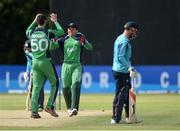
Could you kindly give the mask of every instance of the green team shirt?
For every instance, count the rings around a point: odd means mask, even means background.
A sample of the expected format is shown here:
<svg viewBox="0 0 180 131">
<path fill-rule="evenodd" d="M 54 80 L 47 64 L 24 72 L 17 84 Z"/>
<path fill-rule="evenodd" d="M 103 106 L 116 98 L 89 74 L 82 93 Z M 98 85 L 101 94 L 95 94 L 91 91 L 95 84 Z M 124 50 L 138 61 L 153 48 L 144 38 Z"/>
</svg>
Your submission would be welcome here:
<svg viewBox="0 0 180 131">
<path fill-rule="evenodd" d="M 81 45 L 80 43 L 80 39 L 82 36 L 83 35 L 79 32 L 75 35 L 77 36 L 72 37 L 68 36 L 62 38 L 57 41 L 59 45 L 63 47 L 62 50 L 63 48 L 63 62 L 68 63 L 81 63 L 82 61 L 81 62 L 81 57 L 83 49 L 84 48 L 88 50 L 93 50 L 93 47 L 91 43 L 89 43 L 86 39 L 86 43 L 85 41 L 84 45 Z"/>
<path fill-rule="evenodd" d="M 31 43 L 32 57 L 34 59 L 50 59 L 50 52 L 48 51 L 58 48 L 59 45 L 51 40 L 53 38 L 57 38 L 63 35 L 64 33 L 64 31 L 58 22 L 55 22 L 56 29 L 55 30 L 49 29 L 48 30 L 46 29 L 42 26 L 36 27 L 37 25 L 34 21 L 28 28 L 26 32 L 27 37 L 29 38 Z"/>
</svg>

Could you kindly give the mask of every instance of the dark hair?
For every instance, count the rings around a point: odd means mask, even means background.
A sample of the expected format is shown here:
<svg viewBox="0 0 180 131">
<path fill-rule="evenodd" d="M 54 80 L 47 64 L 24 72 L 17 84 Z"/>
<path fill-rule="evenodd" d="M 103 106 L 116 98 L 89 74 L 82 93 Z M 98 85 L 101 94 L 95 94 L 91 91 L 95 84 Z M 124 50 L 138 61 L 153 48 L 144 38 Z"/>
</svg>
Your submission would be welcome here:
<svg viewBox="0 0 180 131">
<path fill-rule="evenodd" d="M 137 23 L 133 21 L 129 21 L 124 25 L 124 29 L 130 30 L 128 29 L 132 28 L 139 29 L 139 27 Z"/>
<path fill-rule="evenodd" d="M 38 25 L 44 25 L 44 24 L 47 19 L 45 15 L 44 14 L 40 14 L 40 16 L 39 14 L 36 21 Z"/>
<path fill-rule="evenodd" d="M 70 24 L 66 27 L 69 28 L 70 28 L 70 27 L 78 29 L 78 28 L 77 24 L 76 24 L 72 22 L 73 23 L 68 23 Z"/>
</svg>

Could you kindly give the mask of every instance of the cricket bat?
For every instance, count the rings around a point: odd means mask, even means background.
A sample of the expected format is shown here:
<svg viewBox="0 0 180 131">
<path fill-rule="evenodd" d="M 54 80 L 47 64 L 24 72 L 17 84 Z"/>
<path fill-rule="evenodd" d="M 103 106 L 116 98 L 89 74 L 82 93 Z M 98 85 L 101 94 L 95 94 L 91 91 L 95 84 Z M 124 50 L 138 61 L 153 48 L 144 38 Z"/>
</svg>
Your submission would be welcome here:
<svg viewBox="0 0 180 131">
<path fill-rule="evenodd" d="M 59 98 L 58 101 L 58 106 L 59 104 L 58 109 L 61 110 L 61 78 L 59 78 L 59 85 L 58 98 Z"/>
<path fill-rule="evenodd" d="M 137 123 L 138 122 L 136 114 L 136 98 L 135 83 L 135 78 L 132 78 L 131 86 L 132 86 L 130 90 L 129 91 L 129 118 L 128 123 Z"/>
<path fill-rule="evenodd" d="M 26 111 L 29 111 L 30 107 L 30 97 L 32 89 L 32 76 L 30 76 L 30 81 L 29 82 L 27 95 L 26 100 Z"/>
</svg>

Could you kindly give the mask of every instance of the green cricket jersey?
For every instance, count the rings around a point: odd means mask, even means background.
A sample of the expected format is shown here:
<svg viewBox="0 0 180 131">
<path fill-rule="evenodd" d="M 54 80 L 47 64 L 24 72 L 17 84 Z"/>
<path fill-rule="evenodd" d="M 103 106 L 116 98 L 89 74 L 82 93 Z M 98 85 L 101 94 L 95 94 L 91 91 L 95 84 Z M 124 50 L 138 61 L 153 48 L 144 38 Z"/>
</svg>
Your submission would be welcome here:
<svg viewBox="0 0 180 131">
<path fill-rule="evenodd" d="M 50 52 L 48 51 L 55 49 L 59 47 L 59 45 L 51 40 L 53 38 L 57 38 L 63 35 L 64 33 L 64 31 L 58 22 L 55 22 L 56 29 L 54 30 L 49 29 L 47 30 L 42 26 L 36 27 L 37 25 L 34 21 L 28 28 L 26 32 L 27 37 L 29 38 L 31 43 L 32 57 L 34 59 L 50 59 Z"/>
<path fill-rule="evenodd" d="M 57 41 L 59 45 L 63 47 L 62 50 L 63 48 L 63 62 L 66 63 L 81 63 L 82 61 L 81 62 L 81 57 L 83 49 L 84 48 L 88 50 L 92 50 L 93 48 L 92 44 L 90 43 L 86 40 L 87 41 L 83 44 L 85 45 L 81 45 L 80 43 L 80 39 L 82 36 L 83 35 L 79 32 L 75 35 L 77 36 L 72 37 L 68 36 L 62 38 Z"/>
</svg>

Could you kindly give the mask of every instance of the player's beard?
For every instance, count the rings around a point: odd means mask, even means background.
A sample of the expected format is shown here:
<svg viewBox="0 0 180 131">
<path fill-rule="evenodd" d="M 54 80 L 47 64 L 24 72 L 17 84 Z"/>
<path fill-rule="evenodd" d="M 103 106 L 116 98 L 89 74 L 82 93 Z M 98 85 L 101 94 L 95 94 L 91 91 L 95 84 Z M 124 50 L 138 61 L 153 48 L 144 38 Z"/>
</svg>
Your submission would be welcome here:
<svg viewBox="0 0 180 131">
<path fill-rule="evenodd" d="M 131 39 L 132 40 L 137 38 L 137 35 L 132 33 L 129 37 L 129 39 Z"/>
</svg>

